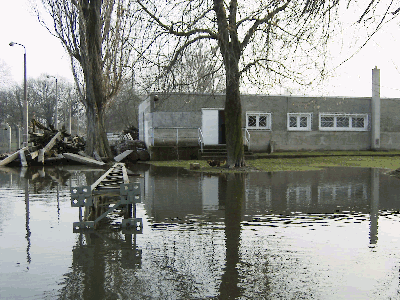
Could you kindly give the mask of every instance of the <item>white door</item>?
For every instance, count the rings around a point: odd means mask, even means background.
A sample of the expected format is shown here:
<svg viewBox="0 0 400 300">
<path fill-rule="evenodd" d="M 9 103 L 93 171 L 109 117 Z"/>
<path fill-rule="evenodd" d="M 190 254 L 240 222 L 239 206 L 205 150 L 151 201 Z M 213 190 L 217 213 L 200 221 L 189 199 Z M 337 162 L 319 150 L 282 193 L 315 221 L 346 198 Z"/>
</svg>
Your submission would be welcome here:
<svg viewBox="0 0 400 300">
<path fill-rule="evenodd" d="M 214 145 L 218 144 L 218 120 L 219 110 L 206 109 L 202 109 L 202 131 L 205 145 Z"/>
</svg>

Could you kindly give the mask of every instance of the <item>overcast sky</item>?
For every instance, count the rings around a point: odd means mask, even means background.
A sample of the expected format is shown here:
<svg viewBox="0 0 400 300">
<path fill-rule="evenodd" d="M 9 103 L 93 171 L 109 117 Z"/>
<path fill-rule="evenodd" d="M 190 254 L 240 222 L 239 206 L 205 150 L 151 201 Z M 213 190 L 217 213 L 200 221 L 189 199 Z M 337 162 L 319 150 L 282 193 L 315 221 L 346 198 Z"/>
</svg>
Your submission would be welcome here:
<svg viewBox="0 0 400 300">
<path fill-rule="evenodd" d="M 381 71 L 381 97 L 400 97 L 400 61 L 399 50 L 400 34 L 399 17 L 397 21 L 390 24 L 380 31 L 360 52 L 347 62 L 333 71 L 333 67 L 338 65 L 357 49 L 349 49 L 348 44 L 339 44 L 331 49 L 330 69 L 331 73 L 322 86 L 315 87 L 314 92 L 307 92 L 313 94 L 332 96 L 371 96 L 371 71 L 376 65 Z M 68 55 L 64 51 L 59 41 L 48 33 L 38 22 L 29 5 L 29 0 L 0 0 L 1 5 L 0 16 L 0 57 L 9 67 L 13 79 L 19 83 L 23 81 L 23 48 L 19 46 L 9 47 L 11 41 L 23 44 L 27 50 L 27 69 L 28 77 L 35 78 L 44 73 L 59 77 L 65 77 L 72 80 Z M 346 37 L 351 40 L 354 36 Z"/>
<path fill-rule="evenodd" d="M 54 37 L 49 34 L 47 30 L 40 25 L 32 11 L 29 7 L 29 0 L 0 0 L 1 4 L 0 17 L 0 60 L 4 60 L 10 68 L 12 74 L 12 78 L 21 84 L 23 78 L 23 57 L 24 49 L 20 46 L 9 47 L 11 41 L 22 44 L 26 47 L 27 55 L 27 76 L 35 78 L 44 73 L 56 76 L 62 76 L 72 78 L 70 70 L 68 56 L 64 51 L 59 41 Z"/>
</svg>

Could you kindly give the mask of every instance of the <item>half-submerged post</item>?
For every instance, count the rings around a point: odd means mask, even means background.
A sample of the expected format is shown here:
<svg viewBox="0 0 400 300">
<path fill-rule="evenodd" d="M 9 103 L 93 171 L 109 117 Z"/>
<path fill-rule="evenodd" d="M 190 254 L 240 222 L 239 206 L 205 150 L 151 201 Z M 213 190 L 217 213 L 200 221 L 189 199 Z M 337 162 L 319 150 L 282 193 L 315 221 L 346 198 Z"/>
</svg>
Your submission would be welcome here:
<svg viewBox="0 0 400 300">
<path fill-rule="evenodd" d="M 371 126 L 372 124 L 371 141 L 371 149 L 376 150 L 380 148 L 380 70 L 376 66 L 372 71 L 372 100 L 371 104 L 372 108 L 372 121 Z"/>
</svg>

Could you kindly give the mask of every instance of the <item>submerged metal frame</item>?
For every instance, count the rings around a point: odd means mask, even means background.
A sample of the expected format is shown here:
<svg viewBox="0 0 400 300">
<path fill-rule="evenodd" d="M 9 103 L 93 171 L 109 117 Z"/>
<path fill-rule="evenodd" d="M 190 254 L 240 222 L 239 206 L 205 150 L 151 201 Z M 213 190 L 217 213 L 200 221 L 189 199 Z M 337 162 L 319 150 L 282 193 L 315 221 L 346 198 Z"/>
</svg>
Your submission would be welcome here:
<svg viewBox="0 0 400 300">
<path fill-rule="evenodd" d="M 132 233 L 142 233 L 143 227 L 143 223 L 141 218 L 136 218 L 136 203 L 141 203 L 141 196 L 140 183 L 136 182 L 130 183 L 124 163 L 116 163 L 107 171 L 93 184 L 89 186 L 71 187 L 71 207 L 79 207 L 79 222 L 73 222 L 73 232 L 79 232 L 83 230 L 94 230 L 99 222 L 110 213 L 121 206 L 128 206 L 132 205 L 134 218 L 130 213 L 131 218 L 127 218 L 122 221 L 121 227 Z M 119 201 L 98 217 L 93 221 L 82 221 L 82 207 L 92 207 L 95 202 L 95 197 L 108 196 L 119 197 Z"/>
</svg>

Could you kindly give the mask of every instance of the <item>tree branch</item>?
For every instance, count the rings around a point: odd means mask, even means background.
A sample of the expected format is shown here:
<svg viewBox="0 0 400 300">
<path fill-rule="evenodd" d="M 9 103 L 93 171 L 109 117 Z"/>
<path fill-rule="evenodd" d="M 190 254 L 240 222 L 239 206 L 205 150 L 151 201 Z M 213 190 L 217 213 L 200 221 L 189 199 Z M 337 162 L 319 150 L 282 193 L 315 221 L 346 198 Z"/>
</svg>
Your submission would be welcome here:
<svg viewBox="0 0 400 300">
<path fill-rule="evenodd" d="M 182 31 L 178 31 L 173 28 L 173 24 L 169 25 L 165 24 L 142 3 L 141 0 L 136 0 L 136 1 L 140 6 L 146 14 L 150 16 L 152 20 L 154 20 L 158 25 L 158 26 L 162 28 L 169 33 L 179 37 L 189 37 L 196 34 L 207 34 L 211 37 L 213 38 L 217 38 L 217 35 L 211 30 L 207 28 L 198 28 L 187 31 L 188 32 Z"/>
<path fill-rule="evenodd" d="M 286 8 L 292 0 L 287 0 L 283 5 L 276 8 L 271 12 L 267 14 L 264 18 L 256 20 L 246 34 L 241 44 L 241 52 L 247 46 L 251 38 L 256 31 L 259 26 L 263 24 L 267 23 L 276 15 L 280 12 L 286 9 Z"/>
</svg>

